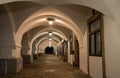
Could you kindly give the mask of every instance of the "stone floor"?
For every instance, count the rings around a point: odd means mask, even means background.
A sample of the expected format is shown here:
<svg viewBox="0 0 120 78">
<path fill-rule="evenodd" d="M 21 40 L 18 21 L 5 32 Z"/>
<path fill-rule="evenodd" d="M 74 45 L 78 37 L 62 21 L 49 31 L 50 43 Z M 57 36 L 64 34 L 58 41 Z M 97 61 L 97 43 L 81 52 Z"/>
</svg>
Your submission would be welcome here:
<svg viewBox="0 0 120 78">
<path fill-rule="evenodd" d="M 54 55 L 44 55 L 42 56 L 38 59 L 33 62 L 32 64 L 26 65 L 25 65 L 23 70 L 20 72 L 16 74 L 9 74 L 1 76 L 0 77 L 1 78 L 90 78 L 87 76 L 78 69 L 80 68 L 74 67 L 72 66 L 67 63 L 62 61 L 61 59 Z"/>
</svg>

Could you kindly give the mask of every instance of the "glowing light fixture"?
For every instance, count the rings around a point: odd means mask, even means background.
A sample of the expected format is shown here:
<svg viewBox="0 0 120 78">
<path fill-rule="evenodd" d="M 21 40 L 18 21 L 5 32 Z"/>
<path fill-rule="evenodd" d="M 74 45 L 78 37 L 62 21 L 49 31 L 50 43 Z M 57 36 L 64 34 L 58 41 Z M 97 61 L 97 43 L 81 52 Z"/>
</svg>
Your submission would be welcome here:
<svg viewBox="0 0 120 78">
<path fill-rule="evenodd" d="M 51 41 L 53 39 L 50 38 L 49 40 Z"/>
<path fill-rule="evenodd" d="M 54 34 L 51 32 L 50 31 L 49 36 L 52 36 Z"/>
<path fill-rule="evenodd" d="M 47 18 L 49 25 L 53 25 L 53 22 L 56 20 L 53 18 Z"/>
<path fill-rule="evenodd" d="M 52 25 L 53 23 L 53 21 L 49 21 L 49 24 Z"/>
</svg>

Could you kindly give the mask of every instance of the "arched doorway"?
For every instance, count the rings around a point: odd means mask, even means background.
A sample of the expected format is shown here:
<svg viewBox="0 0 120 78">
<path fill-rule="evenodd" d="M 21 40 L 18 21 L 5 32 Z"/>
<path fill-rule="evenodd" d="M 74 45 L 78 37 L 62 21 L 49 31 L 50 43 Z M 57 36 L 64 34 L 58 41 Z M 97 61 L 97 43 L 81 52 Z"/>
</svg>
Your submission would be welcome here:
<svg viewBox="0 0 120 78">
<path fill-rule="evenodd" d="M 53 54 L 54 52 L 54 47 L 50 47 L 48 45 L 45 49 L 45 54 Z"/>
</svg>

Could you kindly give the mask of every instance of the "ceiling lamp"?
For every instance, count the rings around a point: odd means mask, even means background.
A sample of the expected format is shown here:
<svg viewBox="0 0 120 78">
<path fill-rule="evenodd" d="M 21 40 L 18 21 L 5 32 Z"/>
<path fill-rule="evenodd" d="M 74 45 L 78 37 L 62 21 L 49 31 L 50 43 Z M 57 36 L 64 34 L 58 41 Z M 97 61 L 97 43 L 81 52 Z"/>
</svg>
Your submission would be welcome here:
<svg viewBox="0 0 120 78">
<path fill-rule="evenodd" d="M 52 32 L 48 32 L 49 36 L 52 36 L 54 34 Z"/>
<path fill-rule="evenodd" d="M 49 25 L 52 25 L 55 20 L 54 18 L 47 18 Z"/>
<path fill-rule="evenodd" d="M 49 32 L 49 36 L 52 36 L 54 34 L 51 32 Z"/>
<path fill-rule="evenodd" d="M 50 38 L 49 40 L 51 41 L 53 39 Z"/>
</svg>

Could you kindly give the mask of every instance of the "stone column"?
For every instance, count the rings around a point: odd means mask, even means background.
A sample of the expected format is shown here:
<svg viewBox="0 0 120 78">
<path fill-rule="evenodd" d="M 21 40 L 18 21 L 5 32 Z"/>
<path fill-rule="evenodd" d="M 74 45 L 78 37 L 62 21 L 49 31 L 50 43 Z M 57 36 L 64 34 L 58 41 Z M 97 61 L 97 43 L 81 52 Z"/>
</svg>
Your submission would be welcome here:
<svg viewBox="0 0 120 78">
<path fill-rule="evenodd" d="M 22 54 L 21 55 L 23 59 L 23 64 L 31 64 L 33 61 L 33 57 L 28 48 L 22 48 Z"/>
<path fill-rule="evenodd" d="M 39 57 L 38 54 L 38 53 L 36 49 L 36 41 L 34 41 L 32 47 L 32 49 L 33 59 L 37 59 Z"/>
<path fill-rule="evenodd" d="M 22 44 L 21 55 L 23 59 L 23 64 L 29 64 L 33 62 L 33 57 L 31 52 L 30 52 L 29 39 L 28 33 L 26 33 L 23 35 Z"/>
<path fill-rule="evenodd" d="M 33 50 L 33 59 L 38 59 L 39 55 L 38 56 L 37 50 Z"/>
<path fill-rule="evenodd" d="M 0 74 L 11 73 L 15 73 L 20 71 L 23 67 L 23 61 L 20 54 L 21 47 L 17 46 L 16 47 L 15 40 L 15 32 L 17 31 L 15 25 L 14 18 L 12 18 L 12 16 L 10 12 L 10 9 L 8 12 L 8 8 L 3 6 L 1 7 L 0 8 L 0 13 L 2 10 L 2 14 L 0 14 L 0 26 L 1 24 L 0 29 Z"/>
</svg>

